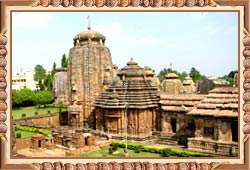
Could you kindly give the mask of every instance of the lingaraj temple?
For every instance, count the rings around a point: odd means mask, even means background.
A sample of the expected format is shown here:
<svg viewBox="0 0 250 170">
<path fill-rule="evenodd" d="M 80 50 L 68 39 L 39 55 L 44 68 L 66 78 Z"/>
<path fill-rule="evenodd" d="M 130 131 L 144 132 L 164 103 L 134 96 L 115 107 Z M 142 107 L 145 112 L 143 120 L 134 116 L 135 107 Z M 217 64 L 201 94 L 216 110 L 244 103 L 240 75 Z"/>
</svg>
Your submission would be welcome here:
<svg viewBox="0 0 250 170">
<path fill-rule="evenodd" d="M 191 77 L 187 76 L 184 81 L 179 80 L 178 76 L 173 73 L 166 74 L 162 84 L 158 79 L 153 72 L 140 67 L 138 63 L 132 59 L 125 64 L 124 68 L 119 69 L 113 64 L 110 50 L 105 45 L 105 36 L 98 32 L 89 28 L 76 35 L 73 39 L 74 45 L 69 52 L 68 65 L 67 69 L 58 69 L 54 77 L 54 90 L 55 102 L 61 101 L 68 106 L 68 110 L 67 121 L 69 126 L 80 131 L 93 131 L 96 135 L 105 134 L 112 139 L 124 139 L 125 133 L 128 133 L 128 140 L 139 141 L 153 141 L 156 143 L 170 145 L 184 145 L 187 149 L 221 155 L 234 156 L 238 156 L 238 93 L 237 82 L 235 87 L 227 85 L 215 85 L 205 93 L 198 91 L 196 86 Z"/>
</svg>

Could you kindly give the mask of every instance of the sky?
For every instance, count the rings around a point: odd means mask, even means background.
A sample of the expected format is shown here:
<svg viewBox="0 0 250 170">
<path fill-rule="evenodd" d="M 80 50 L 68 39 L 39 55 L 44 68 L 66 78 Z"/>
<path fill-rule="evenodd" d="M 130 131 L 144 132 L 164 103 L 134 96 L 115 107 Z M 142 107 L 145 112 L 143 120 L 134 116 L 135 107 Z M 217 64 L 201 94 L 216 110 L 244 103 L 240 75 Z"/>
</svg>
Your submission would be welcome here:
<svg viewBox="0 0 250 170">
<path fill-rule="evenodd" d="M 184 71 L 189 72 L 193 66 L 204 75 L 217 77 L 225 75 L 238 68 L 238 14 L 235 12 L 14 12 L 12 17 L 12 73 L 15 74 L 33 69 L 37 64 L 41 64 L 47 71 L 51 70 L 54 62 L 60 67 L 62 56 L 64 52 L 68 57 L 69 49 L 73 47 L 73 37 L 88 27 L 88 16 L 90 16 L 90 23 L 91 29 L 99 32 L 106 36 L 106 46 L 111 50 L 112 62 L 120 68 L 124 67 L 128 61 L 132 58 L 142 67 L 149 66 L 158 74 L 163 68 L 171 68 L 182 72 Z"/>
</svg>

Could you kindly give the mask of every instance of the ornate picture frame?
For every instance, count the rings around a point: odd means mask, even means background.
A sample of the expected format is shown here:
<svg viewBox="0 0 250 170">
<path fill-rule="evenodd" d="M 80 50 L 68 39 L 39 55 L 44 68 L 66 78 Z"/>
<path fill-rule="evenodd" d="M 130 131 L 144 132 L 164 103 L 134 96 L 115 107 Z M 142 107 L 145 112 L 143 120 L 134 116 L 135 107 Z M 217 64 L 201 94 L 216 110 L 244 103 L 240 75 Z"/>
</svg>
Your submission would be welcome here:
<svg viewBox="0 0 250 170">
<path fill-rule="evenodd" d="M 0 165 L 0 169 L 46 169 L 84 170 L 95 170 L 99 169 L 108 170 L 131 170 L 135 169 L 142 170 L 162 170 L 179 169 L 184 170 L 199 169 L 203 170 L 218 169 L 240 169 L 244 170 L 250 169 L 249 157 L 250 147 L 250 63 L 250 0 L 231 1 L 227 0 L 44 0 L 30 1 L 24 0 L 20 1 L 6 0 L 0 0 L 1 17 L 0 28 L 1 32 L 0 37 L 0 133 L 1 145 L 0 150 L 1 154 Z M 244 21 L 243 29 L 239 29 L 239 37 L 240 41 L 238 54 L 239 54 L 238 64 L 240 68 L 239 77 L 239 96 L 239 100 L 241 104 L 239 108 L 241 127 L 239 130 L 242 135 L 244 146 L 239 146 L 243 148 L 243 160 L 241 163 L 233 164 L 229 160 L 225 162 L 219 161 L 212 159 L 208 161 L 204 159 L 182 159 L 184 160 L 163 159 L 159 162 L 155 159 L 118 159 L 113 161 L 98 159 L 74 159 L 70 159 L 52 159 L 44 161 L 41 159 L 33 159 L 31 163 L 26 163 L 21 157 L 15 161 L 9 161 L 10 155 L 7 151 L 11 140 L 10 135 L 12 128 L 9 124 L 9 120 L 11 116 L 7 111 L 10 106 L 10 83 L 8 76 L 11 72 L 10 67 L 11 60 L 10 31 L 8 25 L 11 21 L 10 12 L 14 7 L 25 7 L 31 10 L 51 11 L 52 10 L 63 11 L 65 10 L 80 11 L 86 10 L 91 11 L 165 11 L 169 10 L 184 11 L 197 8 L 198 11 L 208 11 L 214 8 L 222 7 L 226 7 L 239 12 L 239 20 Z"/>
</svg>

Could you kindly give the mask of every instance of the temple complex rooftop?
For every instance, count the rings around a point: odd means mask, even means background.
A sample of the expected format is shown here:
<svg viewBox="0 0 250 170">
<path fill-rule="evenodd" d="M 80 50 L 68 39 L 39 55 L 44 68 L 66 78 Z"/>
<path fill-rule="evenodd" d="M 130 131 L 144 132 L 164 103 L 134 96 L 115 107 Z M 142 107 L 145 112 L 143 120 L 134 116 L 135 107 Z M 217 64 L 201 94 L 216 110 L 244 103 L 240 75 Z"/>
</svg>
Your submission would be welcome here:
<svg viewBox="0 0 250 170">
<path fill-rule="evenodd" d="M 237 117 L 238 115 L 238 89 L 235 87 L 219 87 L 210 91 L 206 98 L 202 100 L 200 104 L 197 105 L 197 108 L 186 114 L 190 115 L 199 115 L 204 116 L 223 117 Z"/>
</svg>

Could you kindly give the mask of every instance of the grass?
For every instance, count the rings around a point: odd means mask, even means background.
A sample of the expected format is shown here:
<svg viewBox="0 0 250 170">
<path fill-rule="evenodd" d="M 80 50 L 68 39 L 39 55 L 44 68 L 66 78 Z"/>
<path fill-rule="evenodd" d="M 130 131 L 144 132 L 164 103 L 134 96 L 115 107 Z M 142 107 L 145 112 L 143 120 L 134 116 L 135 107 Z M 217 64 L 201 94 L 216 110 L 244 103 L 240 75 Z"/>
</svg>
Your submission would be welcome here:
<svg viewBox="0 0 250 170">
<path fill-rule="evenodd" d="M 44 108 L 36 109 L 35 106 L 31 106 L 29 107 L 24 107 L 17 109 L 12 109 L 12 111 L 13 119 L 17 119 L 22 118 L 22 114 L 26 113 L 26 117 L 31 117 L 36 116 L 35 113 L 36 112 L 38 112 L 38 115 L 47 115 L 49 110 L 51 114 L 55 114 L 59 112 L 59 109 L 57 108 Z M 67 109 L 62 109 L 62 111 L 64 111 Z"/>
<path fill-rule="evenodd" d="M 109 154 L 109 147 L 107 146 L 108 147 L 103 147 L 98 150 L 94 151 L 87 152 L 80 155 L 80 157 L 113 157 L 120 158 L 124 156 L 124 149 L 122 148 L 118 148 L 113 154 Z M 127 157 L 142 157 L 140 158 L 145 157 L 162 157 L 158 154 L 157 154 L 146 152 L 135 153 L 135 151 L 133 150 L 128 150 L 128 154 L 129 156 Z"/>
<path fill-rule="evenodd" d="M 17 140 L 24 139 L 31 138 L 34 133 L 32 132 L 30 132 L 18 130 L 16 131 L 15 132 L 15 136 L 17 133 L 21 133 L 21 138 L 16 138 Z"/>
</svg>

